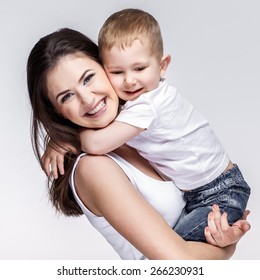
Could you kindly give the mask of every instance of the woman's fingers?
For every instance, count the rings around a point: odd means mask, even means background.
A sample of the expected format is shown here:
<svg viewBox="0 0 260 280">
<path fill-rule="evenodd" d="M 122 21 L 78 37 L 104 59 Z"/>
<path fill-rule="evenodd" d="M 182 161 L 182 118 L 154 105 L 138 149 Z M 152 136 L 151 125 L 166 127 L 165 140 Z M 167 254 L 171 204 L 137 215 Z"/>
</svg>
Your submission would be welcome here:
<svg viewBox="0 0 260 280">
<path fill-rule="evenodd" d="M 216 243 L 218 243 L 218 239 L 219 241 L 221 238 L 221 214 L 218 206 L 217 205 L 213 205 L 212 208 L 212 212 L 209 213 L 208 218 L 208 225 L 211 235 L 215 242 Z"/>
<path fill-rule="evenodd" d="M 206 227 L 204 231 L 205 236 L 207 243 L 211 244 L 212 245 L 216 246 L 217 244 L 214 238 L 213 238 L 210 230 L 209 227 Z"/>
<path fill-rule="evenodd" d="M 221 244 L 223 238 L 223 234 L 225 234 L 225 231 L 229 229 L 229 226 L 226 213 L 221 214 L 220 210 L 218 206 L 219 205 L 214 204 L 212 207 L 212 211 L 209 213 L 208 218 L 208 227 L 206 231 L 205 229 L 205 235 L 206 239 L 209 243 L 213 245 L 217 245 Z"/>
<path fill-rule="evenodd" d="M 224 232 L 228 230 L 230 226 L 228 222 L 227 215 L 227 214 L 225 211 L 221 216 L 221 221 L 220 219 L 221 223 L 221 231 Z"/>
<path fill-rule="evenodd" d="M 247 220 L 248 215 L 250 214 L 250 210 L 245 210 L 245 211 L 241 219 L 243 220 Z"/>
<path fill-rule="evenodd" d="M 215 225 L 218 231 L 221 229 L 221 215 L 220 210 L 218 206 L 219 205 L 214 204 L 212 207 L 212 210 L 214 215 L 214 219 Z"/>
<path fill-rule="evenodd" d="M 239 227 L 243 234 L 247 232 L 249 229 L 250 231 L 251 226 L 247 220 L 246 220 L 249 214 L 250 214 L 250 210 L 245 210 L 245 211 L 241 219 L 237 221 L 232 225 L 235 226 Z"/>
</svg>

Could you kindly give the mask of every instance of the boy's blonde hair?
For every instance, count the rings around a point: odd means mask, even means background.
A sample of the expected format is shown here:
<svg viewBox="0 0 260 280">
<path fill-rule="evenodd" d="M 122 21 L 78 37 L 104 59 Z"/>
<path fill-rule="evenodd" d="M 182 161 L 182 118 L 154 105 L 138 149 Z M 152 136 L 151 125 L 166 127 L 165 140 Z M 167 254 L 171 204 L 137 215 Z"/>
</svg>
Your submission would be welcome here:
<svg viewBox="0 0 260 280">
<path fill-rule="evenodd" d="M 101 59 L 104 51 L 109 51 L 112 47 L 116 46 L 123 49 L 126 47 L 130 47 L 134 40 L 138 39 L 142 42 L 142 40 L 147 40 L 149 45 L 150 45 L 151 55 L 153 55 L 160 61 L 163 55 L 163 42 L 160 28 L 158 23 L 154 17 L 148 13 L 139 9 L 124 9 L 113 14 L 106 20 L 101 29 L 98 36 L 98 43 L 100 51 Z"/>
</svg>

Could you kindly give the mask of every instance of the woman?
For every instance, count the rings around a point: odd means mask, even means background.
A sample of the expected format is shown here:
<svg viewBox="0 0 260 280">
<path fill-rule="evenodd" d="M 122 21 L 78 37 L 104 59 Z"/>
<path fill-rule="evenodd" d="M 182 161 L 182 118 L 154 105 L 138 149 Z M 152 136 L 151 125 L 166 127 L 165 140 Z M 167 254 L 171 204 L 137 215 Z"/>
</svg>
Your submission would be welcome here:
<svg viewBox="0 0 260 280">
<path fill-rule="evenodd" d="M 118 98 L 111 85 L 100 63 L 98 49 L 96 45 L 84 35 L 76 31 L 68 29 L 62 29 L 39 40 L 32 50 L 28 59 L 27 70 L 27 78 L 29 94 L 33 112 L 32 129 L 33 145 L 37 158 L 41 162 L 41 138 L 44 138 L 44 149 L 48 143 L 54 148 L 63 149 L 62 143 L 70 144 L 73 154 L 68 151 L 65 158 L 65 174 L 49 182 L 51 200 L 57 209 L 68 216 L 77 216 L 84 213 L 90 221 L 104 236 L 111 244 L 123 259 L 226 259 L 231 257 L 235 249 L 235 244 L 250 227 L 246 221 L 240 221 L 230 228 L 227 222 L 225 214 L 221 216 L 217 208 L 209 215 L 209 227 L 205 231 L 207 241 L 214 245 L 218 244 L 222 238 L 229 240 L 231 245 L 224 248 L 219 248 L 208 244 L 196 242 L 184 242 L 172 229 L 180 214 L 184 204 L 181 194 L 172 183 L 163 181 L 147 162 L 139 156 L 137 152 L 124 145 L 108 155 L 100 156 L 93 156 L 80 154 L 80 144 L 78 133 L 81 127 L 97 129 L 108 125 L 116 117 L 118 110 Z M 56 162 L 52 162 L 51 166 L 56 166 Z"/>
</svg>

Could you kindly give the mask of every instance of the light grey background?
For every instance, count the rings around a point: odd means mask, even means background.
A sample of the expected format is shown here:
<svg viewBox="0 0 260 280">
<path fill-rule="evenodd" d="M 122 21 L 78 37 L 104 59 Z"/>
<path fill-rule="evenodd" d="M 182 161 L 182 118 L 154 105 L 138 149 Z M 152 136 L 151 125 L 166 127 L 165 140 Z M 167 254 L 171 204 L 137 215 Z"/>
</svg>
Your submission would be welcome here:
<svg viewBox="0 0 260 280">
<path fill-rule="evenodd" d="M 30 141 L 30 108 L 27 96 L 25 65 L 29 52 L 40 37 L 62 27 L 68 27 L 76 29 L 96 40 L 98 31 L 105 19 L 112 13 L 123 8 L 134 7 L 146 10 L 154 15 L 160 23 L 165 43 L 165 53 L 172 54 L 172 61 L 167 76 L 168 80 L 177 87 L 182 94 L 196 105 L 208 119 L 234 162 L 238 163 L 252 189 L 252 194 L 248 207 L 252 211 L 249 220 L 252 225 L 251 231 L 240 241 L 233 259 L 260 259 L 259 245 L 260 227 L 259 210 L 260 186 L 259 173 L 259 134 L 260 54 L 259 28 L 260 24 L 260 5 L 258 0 L 197 0 L 162 0 L 158 1 L 146 0 L 141 1 L 99 0 L 92 1 L 84 0 L 50 0 L 40 1 L 26 0 L 18 1 L 0 0 L 0 86 L 1 90 L 0 115 L 1 132 L 0 195 L 0 259 L 118 259 L 117 255 L 101 236 L 97 233 L 83 216 L 79 218 L 67 218 L 56 214 L 48 200 L 44 176 L 33 154 Z"/>
</svg>

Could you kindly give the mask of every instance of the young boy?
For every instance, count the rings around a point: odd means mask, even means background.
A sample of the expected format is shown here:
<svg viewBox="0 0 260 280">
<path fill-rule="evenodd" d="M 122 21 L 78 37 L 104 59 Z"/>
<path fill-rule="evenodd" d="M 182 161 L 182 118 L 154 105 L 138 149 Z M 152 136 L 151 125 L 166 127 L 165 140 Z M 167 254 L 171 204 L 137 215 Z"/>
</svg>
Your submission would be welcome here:
<svg viewBox="0 0 260 280">
<path fill-rule="evenodd" d="M 163 43 L 160 28 L 154 17 L 143 11 L 136 9 L 126 9 L 115 13 L 108 18 L 101 29 L 99 35 L 99 45 L 102 62 L 109 78 L 120 99 L 126 101 L 115 121 L 103 129 L 81 131 L 82 150 L 94 154 L 103 154 L 111 151 L 125 143 L 135 148 L 157 171 L 166 180 L 172 180 L 178 188 L 184 191 L 184 196 L 187 202 L 184 215 L 180 218 L 174 230 L 186 240 L 205 241 L 204 230 L 207 225 L 207 217 L 213 204 L 218 204 L 222 212 L 226 212 L 231 225 L 243 215 L 250 193 L 250 188 L 245 181 L 237 165 L 233 164 L 205 118 L 171 86 L 167 82 L 163 77 L 170 62 L 170 55 L 163 55 Z"/>
</svg>

